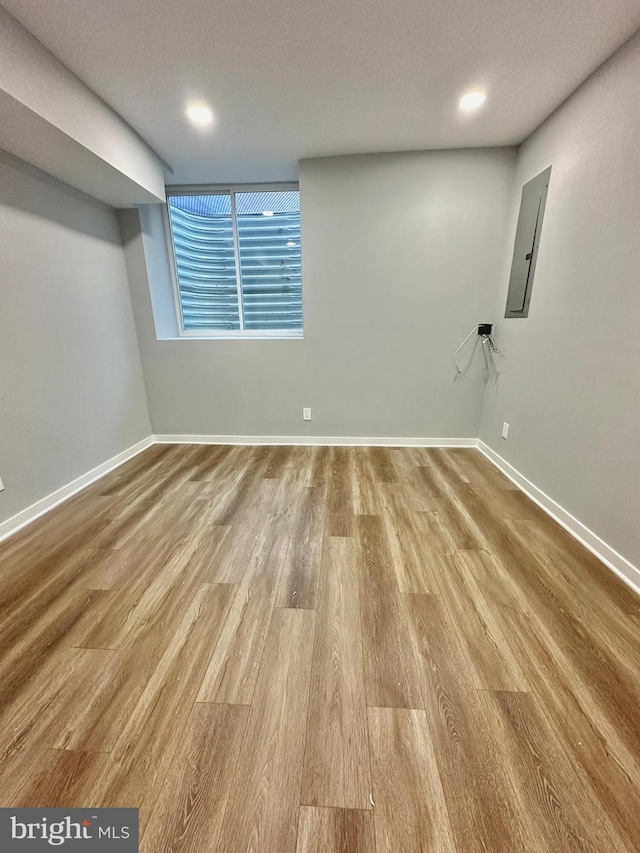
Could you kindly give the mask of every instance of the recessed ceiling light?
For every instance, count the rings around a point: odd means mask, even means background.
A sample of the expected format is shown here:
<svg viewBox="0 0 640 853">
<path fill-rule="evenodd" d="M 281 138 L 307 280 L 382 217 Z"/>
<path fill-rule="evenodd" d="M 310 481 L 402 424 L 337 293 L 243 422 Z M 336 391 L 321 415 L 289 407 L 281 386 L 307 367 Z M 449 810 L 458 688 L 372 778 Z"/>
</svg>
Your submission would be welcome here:
<svg viewBox="0 0 640 853">
<path fill-rule="evenodd" d="M 274 215 L 273 211 L 267 210 L 263 210 L 262 213 L 263 216 L 272 216 Z"/>
<path fill-rule="evenodd" d="M 213 114 L 210 108 L 203 105 L 192 105 L 186 108 L 186 114 L 191 123 L 198 127 L 204 128 L 212 124 L 213 120 Z"/>
<path fill-rule="evenodd" d="M 474 91 L 466 94 L 460 98 L 459 105 L 461 110 L 468 111 L 476 109 L 483 105 L 486 99 L 486 93 L 479 91 Z"/>
</svg>

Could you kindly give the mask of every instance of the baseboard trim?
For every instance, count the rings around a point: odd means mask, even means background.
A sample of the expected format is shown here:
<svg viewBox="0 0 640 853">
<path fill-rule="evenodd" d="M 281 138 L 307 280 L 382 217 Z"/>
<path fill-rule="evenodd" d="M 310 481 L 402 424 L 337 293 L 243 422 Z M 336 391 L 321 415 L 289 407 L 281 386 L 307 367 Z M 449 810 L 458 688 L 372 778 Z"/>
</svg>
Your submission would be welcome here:
<svg viewBox="0 0 640 853">
<path fill-rule="evenodd" d="M 477 447 L 477 438 L 427 438 L 359 437 L 317 436 L 280 436 L 270 435 L 266 436 L 234 435 L 154 435 L 155 443 L 167 444 L 258 445 L 319 446 L 375 446 L 398 447 Z"/>
<path fill-rule="evenodd" d="M 598 558 L 640 596 L 640 570 L 631 563 L 548 495 L 536 486 L 489 446 L 478 438 L 476 447 L 487 458 L 551 517 Z"/>
<path fill-rule="evenodd" d="M 52 493 L 33 504 L 0 524 L 0 542 L 14 534 L 24 527 L 62 503 L 95 481 L 140 453 L 155 443 L 153 436 L 149 436 Z"/>
</svg>

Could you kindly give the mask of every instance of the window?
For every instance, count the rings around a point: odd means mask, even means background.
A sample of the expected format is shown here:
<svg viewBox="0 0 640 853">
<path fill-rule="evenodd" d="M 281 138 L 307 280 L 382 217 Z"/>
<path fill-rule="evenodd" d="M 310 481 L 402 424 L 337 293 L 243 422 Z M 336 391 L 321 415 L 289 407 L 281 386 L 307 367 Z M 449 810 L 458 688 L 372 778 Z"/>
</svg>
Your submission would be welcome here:
<svg viewBox="0 0 640 853">
<path fill-rule="evenodd" d="M 262 188 L 250 189 L 168 190 L 169 221 L 175 262 L 177 300 L 183 336 L 201 337 L 302 337 L 302 300 L 299 192 L 297 186 L 275 190 Z"/>
</svg>

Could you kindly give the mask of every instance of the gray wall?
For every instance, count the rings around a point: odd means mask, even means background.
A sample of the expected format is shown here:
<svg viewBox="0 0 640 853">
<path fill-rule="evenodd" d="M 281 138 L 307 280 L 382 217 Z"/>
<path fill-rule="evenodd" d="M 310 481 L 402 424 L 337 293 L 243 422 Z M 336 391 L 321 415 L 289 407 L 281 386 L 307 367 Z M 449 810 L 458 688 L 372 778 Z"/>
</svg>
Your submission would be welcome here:
<svg viewBox="0 0 640 853">
<path fill-rule="evenodd" d="M 640 566 L 640 115 L 637 90 L 640 77 L 640 36 L 634 38 L 564 104 L 520 149 L 508 241 L 496 315 L 503 316 L 521 185 L 549 165 L 553 166 L 529 318 L 501 320 L 496 335 L 505 355 L 498 385 L 487 390 L 480 437 L 534 483 L 633 563 Z M 510 423 L 509 440 L 500 440 L 502 421 Z"/>
<path fill-rule="evenodd" d="M 6 489 L 0 493 L 0 522 L 11 516 L 151 434 L 123 252 L 115 212 L 0 151 L 0 473 Z"/>
<path fill-rule="evenodd" d="M 162 161 L 125 121 L 90 89 L 8 12 L 0 5 L 0 147 L 78 188 L 116 206 L 126 206 L 138 202 L 164 200 L 164 170 Z"/>
<path fill-rule="evenodd" d="M 156 434 L 181 434 L 391 437 L 475 437 L 478 433 L 483 388 L 482 359 L 478 351 L 472 370 L 460 381 L 454 382 L 451 361 L 454 350 L 473 325 L 490 317 L 502 262 L 515 150 L 495 149 L 337 157 L 300 162 L 305 340 L 157 341 L 149 298 L 142 241 L 132 214 L 126 211 L 121 219 L 153 428 Z M 302 406 L 312 406 L 313 421 L 302 422 Z M 156 251 L 166 252 L 160 240 Z"/>
</svg>

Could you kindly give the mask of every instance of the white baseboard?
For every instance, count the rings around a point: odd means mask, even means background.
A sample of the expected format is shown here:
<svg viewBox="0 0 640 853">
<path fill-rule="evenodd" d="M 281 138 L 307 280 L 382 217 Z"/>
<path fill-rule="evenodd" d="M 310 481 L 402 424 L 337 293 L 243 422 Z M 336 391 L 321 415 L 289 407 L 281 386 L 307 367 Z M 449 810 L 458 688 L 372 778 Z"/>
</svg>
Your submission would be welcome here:
<svg viewBox="0 0 640 853">
<path fill-rule="evenodd" d="M 0 541 L 4 540 L 52 509 L 67 500 L 87 486 L 146 449 L 155 443 L 153 437 L 149 436 L 115 456 L 23 510 L 0 524 Z"/>
<path fill-rule="evenodd" d="M 480 451 L 530 498 L 567 531 L 597 557 L 640 596 L 640 570 L 622 556 L 591 530 L 525 477 L 490 447 L 478 438 L 477 446 Z"/>
<path fill-rule="evenodd" d="M 412 438 L 366 437 L 308 436 L 285 436 L 197 435 L 154 435 L 155 443 L 182 444 L 247 445 L 356 446 L 419 447 L 477 447 L 477 438 Z"/>
</svg>

